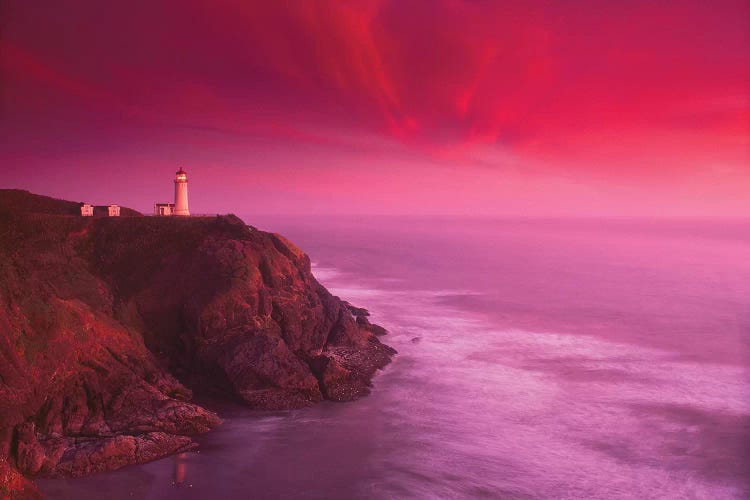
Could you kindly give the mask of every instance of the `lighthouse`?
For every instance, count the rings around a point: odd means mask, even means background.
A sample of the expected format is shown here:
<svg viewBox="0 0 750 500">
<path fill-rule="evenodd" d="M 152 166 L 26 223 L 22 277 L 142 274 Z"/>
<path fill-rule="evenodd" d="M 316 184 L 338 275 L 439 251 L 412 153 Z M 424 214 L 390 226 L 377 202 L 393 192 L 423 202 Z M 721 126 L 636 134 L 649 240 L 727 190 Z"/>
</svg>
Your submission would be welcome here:
<svg viewBox="0 0 750 500">
<path fill-rule="evenodd" d="M 174 205 L 174 210 L 172 214 L 178 216 L 190 216 L 188 205 L 188 189 L 186 172 L 181 168 L 176 172 L 176 176 L 174 182 L 175 186 Z"/>
</svg>

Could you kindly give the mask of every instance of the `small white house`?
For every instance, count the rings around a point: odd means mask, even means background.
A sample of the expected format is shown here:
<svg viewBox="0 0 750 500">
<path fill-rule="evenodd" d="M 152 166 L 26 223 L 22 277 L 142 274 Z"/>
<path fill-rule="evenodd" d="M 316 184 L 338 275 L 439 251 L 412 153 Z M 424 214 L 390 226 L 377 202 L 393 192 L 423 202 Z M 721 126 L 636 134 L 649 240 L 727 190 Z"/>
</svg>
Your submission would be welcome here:
<svg viewBox="0 0 750 500">
<path fill-rule="evenodd" d="M 112 217 L 116 217 L 120 216 L 120 208 L 117 204 L 113 204 L 108 206 L 108 216 Z"/>
<path fill-rule="evenodd" d="M 154 206 L 154 215 L 161 216 L 170 216 L 174 214 L 175 208 L 175 203 L 156 203 Z"/>
<path fill-rule="evenodd" d="M 82 216 L 87 217 L 93 217 L 94 213 L 94 209 L 93 205 L 84 203 L 81 203 L 80 207 L 81 213 Z"/>
</svg>

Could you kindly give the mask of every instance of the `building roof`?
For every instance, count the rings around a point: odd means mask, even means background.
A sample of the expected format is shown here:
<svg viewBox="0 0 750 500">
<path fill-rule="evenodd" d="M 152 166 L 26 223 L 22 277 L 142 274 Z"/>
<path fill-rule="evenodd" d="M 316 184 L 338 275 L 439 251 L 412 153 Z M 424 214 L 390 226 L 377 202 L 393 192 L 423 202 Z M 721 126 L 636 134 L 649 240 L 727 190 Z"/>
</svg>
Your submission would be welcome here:
<svg viewBox="0 0 750 500">
<path fill-rule="evenodd" d="M 186 173 L 181 167 L 176 173 L 176 175 L 186 175 Z"/>
</svg>

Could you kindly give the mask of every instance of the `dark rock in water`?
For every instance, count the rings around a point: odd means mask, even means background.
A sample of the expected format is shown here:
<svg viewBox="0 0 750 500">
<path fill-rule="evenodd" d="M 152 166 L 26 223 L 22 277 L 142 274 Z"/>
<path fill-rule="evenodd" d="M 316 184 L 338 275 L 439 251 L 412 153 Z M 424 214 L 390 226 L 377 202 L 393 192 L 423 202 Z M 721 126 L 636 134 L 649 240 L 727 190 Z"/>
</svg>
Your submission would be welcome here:
<svg viewBox="0 0 750 500">
<path fill-rule="evenodd" d="M 255 408 L 278 409 L 306 406 L 324 399 L 347 401 L 368 394 L 373 374 L 388 363 L 395 351 L 377 339 L 385 330 L 368 322 L 368 312 L 335 298 L 313 278 L 308 257 L 282 236 L 258 231 L 233 216 L 177 218 L 161 217 L 86 218 L 75 215 L 77 204 L 16 191 L 0 190 L 0 445 L 0 487 L 15 492 L 36 490 L 16 470 L 28 476 L 78 476 L 154 459 L 192 447 L 191 435 L 207 431 L 221 422 L 215 414 L 190 402 L 193 388 L 238 399 Z"/>
<path fill-rule="evenodd" d="M 355 308 L 349 305 L 348 308 L 354 315 L 356 319 L 356 323 L 362 328 L 378 336 L 382 336 L 387 334 L 387 330 L 384 328 L 378 325 L 370 323 L 369 318 L 368 320 L 369 312 L 365 309 L 359 308 Z"/>
<path fill-rule="evenodd" d="M 352 314 L 353 315 L 358 319 L 361 317 L 366 317 L 370 316 L 370 314 L 368 310 L 364 308 L 356 307 L 352 305 L 348 302 L 345 301 L 343 302 Z"/>
<path fill-rule="evenodd" d="M 377 336 L 383 336 L 388 334 L 386 333 L 388 333 L 386 329 L 376 324 L 368 324 L 363 327 L 371 333 Z"/>
<path fill-rule="evenodd" d="M 56 448 L 65 450 L 55 468 L 50 472 L 52 476 L 63 477 L 79 477 L 90 473 L 115 469 L 128 464 L 152 461 L 165 455 L 189 450 L 198 446 L 187 436 L 177 435 L 160 432 L 149 432 L 144 434 L 134 435 L 118 435 L 113 437 L 92 439 L 82 438 L 59 442 Z"/>
</svg>

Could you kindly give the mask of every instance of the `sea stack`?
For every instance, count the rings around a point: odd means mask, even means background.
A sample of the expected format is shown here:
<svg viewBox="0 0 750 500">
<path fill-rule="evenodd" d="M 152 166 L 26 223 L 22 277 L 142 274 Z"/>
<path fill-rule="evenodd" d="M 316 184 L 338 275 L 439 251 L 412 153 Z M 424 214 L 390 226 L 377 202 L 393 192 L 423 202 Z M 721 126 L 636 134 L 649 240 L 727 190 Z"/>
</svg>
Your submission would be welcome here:
<svg viewBox="0 0 750 500">
<path fill-rule="evenodd" d="M 174 181 L 175 185 L 175 207 L 173 215 L 180 216 L 190 216 L 188 205 L 188 196 L 187 173 L 181 168 L 176 172 L 176 176 Z"/>
</svg>

